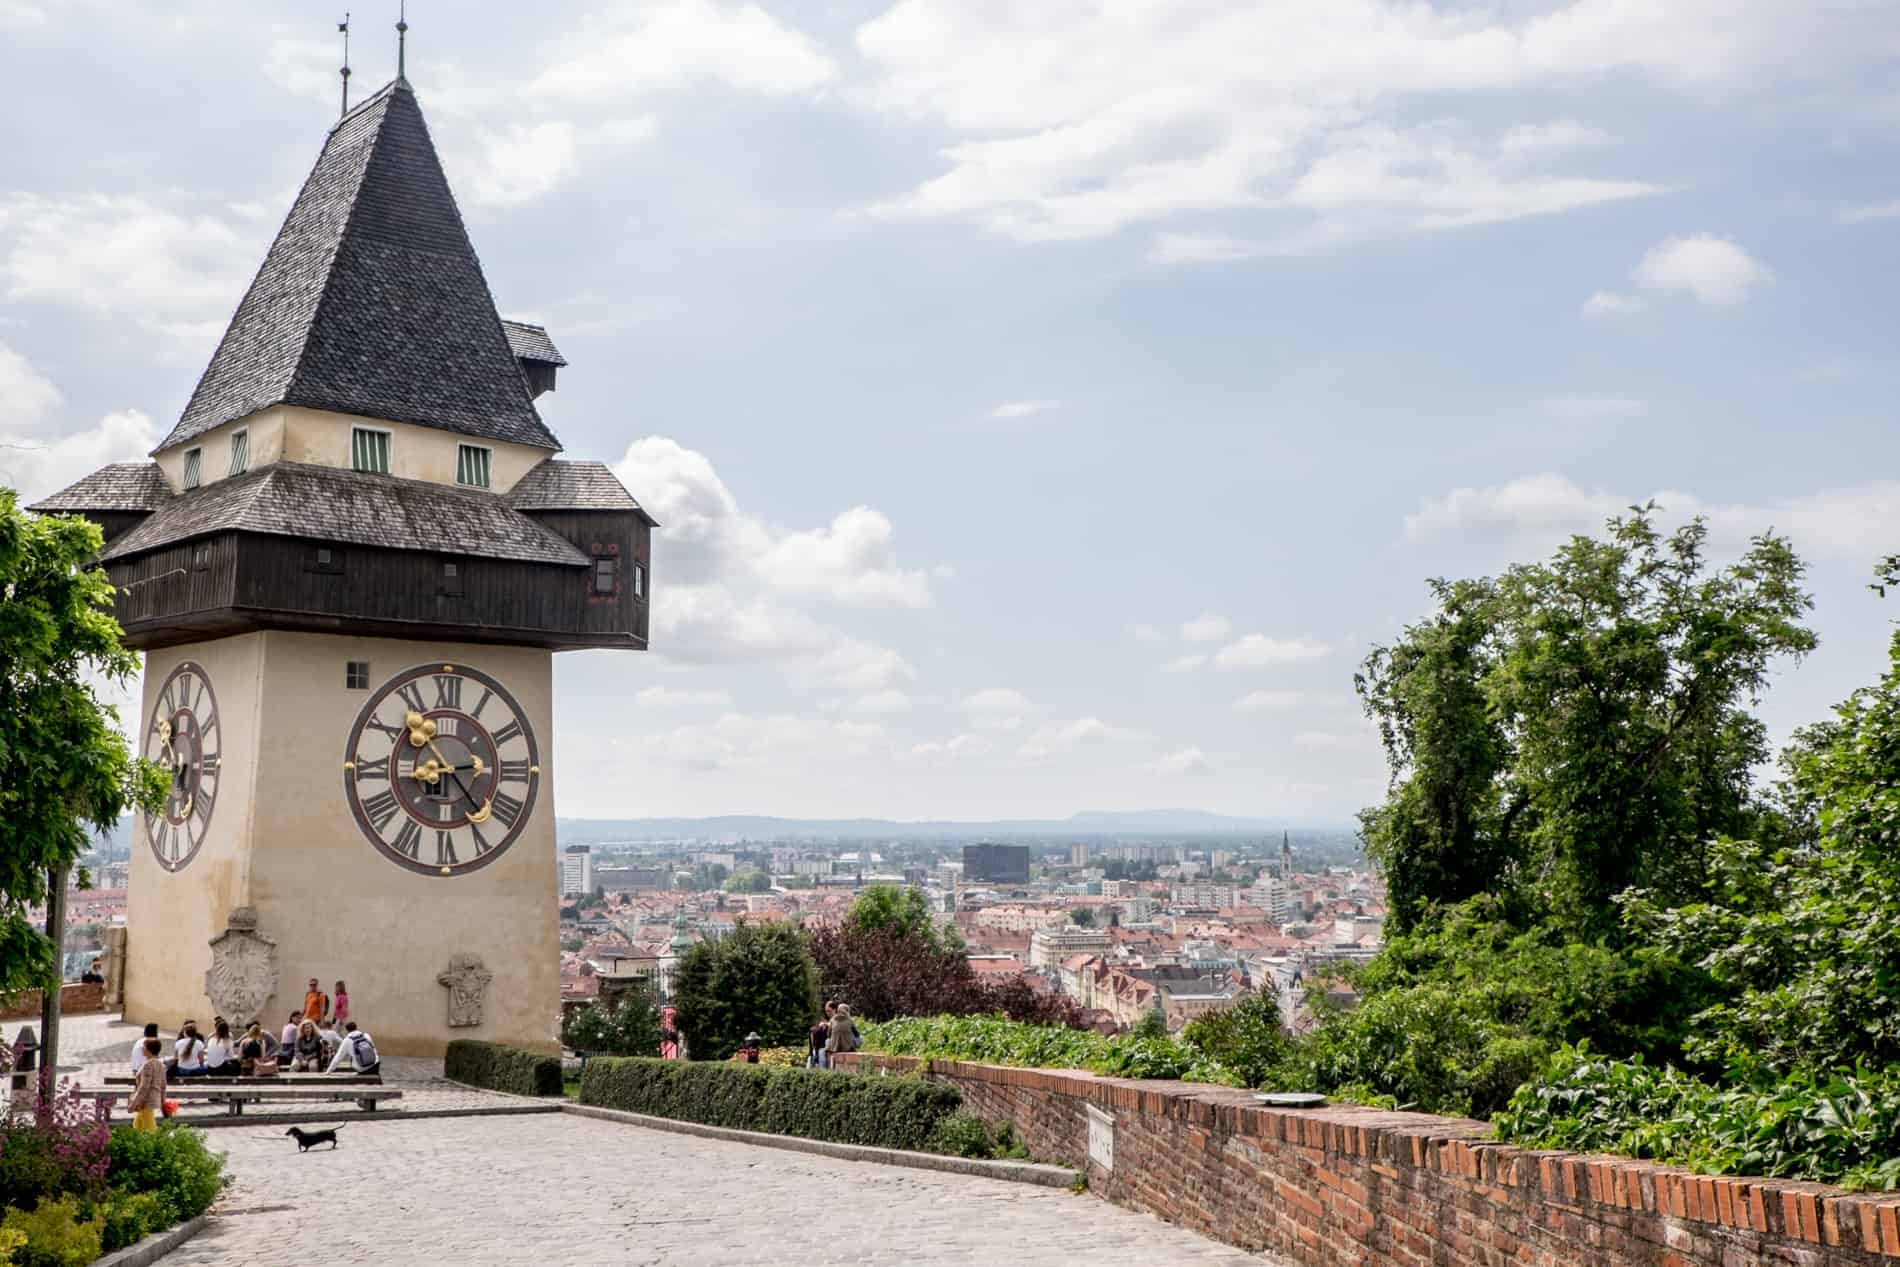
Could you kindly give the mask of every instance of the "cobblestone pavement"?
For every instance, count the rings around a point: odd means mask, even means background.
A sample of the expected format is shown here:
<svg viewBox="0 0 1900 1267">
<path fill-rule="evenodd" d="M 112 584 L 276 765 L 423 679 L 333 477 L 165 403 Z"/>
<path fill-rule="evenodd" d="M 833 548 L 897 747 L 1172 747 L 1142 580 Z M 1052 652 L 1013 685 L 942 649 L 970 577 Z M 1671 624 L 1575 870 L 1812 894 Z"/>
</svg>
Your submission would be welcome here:
<svg viewBox="0 0 1900 1267">
<path fill-rule="evenodd" d="M 244 1267 L 296 1257 L 326 1264 L 445 1264 L 454 1267 L 555 1267 L 633 1264 L 673 1267 L 876 1264 L 910 1267 L 1171 1267 L 1260 1267 L 1264 1260 L 1089 1196 L 1002 1181 L 840 1160 L 669 1133 L 565 1114 L 542 1116 L 346 1121 L 339 1148 L 299 1155 L 280 1127 L 236 1127 L 210 1133 L 211 1146 L 227 1153 L 235 1182 L 200 1235 L 165 1259 L 166 1267 Z"/>
<path fill-rule="evenodd" d="M 77 1067 L 65 1076 L 75 1078 L 85 1088 L 105 1088 L 105 1077 L 128 1075 L 131 1044 L 142 1032 L 142 1027 L 105 1014 L 63 1018 L 61 1026 L 61 1068 Z M 402 1090 L 402 1099 L 378 1109 L 379 1114 L 500 1107 L 518 1104 L 516 1098 L 461 1086 L 442 1078 L 440 1059 L 388 1057 L 383 1062 L 384 1085 Z M 214 1105 L 184 1105 L 180 1117 L 225 1117 L 224 1107 Z M 316 1105 L 300 1106 L 319 1112 L 342 1113 L 345 1121 L 363 1114 L 345 1101 L 332 1106 Z M 254 1106 L 246 1113 L 282 1111 L 270 1106 Z M 10 1041 L 18 1026 L 9 1024 L 7 1037 Z M 125 1117 L 122 1107 L 115 1120 Z"/>
</svg>

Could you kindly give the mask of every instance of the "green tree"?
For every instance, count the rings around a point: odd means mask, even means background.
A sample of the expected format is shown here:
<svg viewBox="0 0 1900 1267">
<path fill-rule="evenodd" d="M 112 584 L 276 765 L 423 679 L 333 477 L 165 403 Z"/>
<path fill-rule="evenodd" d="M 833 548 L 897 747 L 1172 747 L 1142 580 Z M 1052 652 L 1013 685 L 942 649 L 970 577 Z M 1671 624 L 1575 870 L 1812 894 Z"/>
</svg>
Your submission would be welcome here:
<svg viewBox="0 0 1900 1267">
<path fill-rule="evenodd" d="M 731 935 L 695 945 L 682 957 L 673 977 L 673 1002 L 678 1010 L 678 1023 L 693 1059 L 728 1059 L 749 1031 L 758 1031 L 767 1046 L 800 1046 L 819 1012 L 818 971 L 800 929 L 786 922 L 758 923 L 740 919 Z"/>
<path fill-rule="evenodd" d="M 1076 907 L 1069 912 L 1070 921 L 1075 925 L 1084 928 L 1094 928 L 1096 916 L 1094 909 L 1089 907 Z"/>
<path fill-rule="evenodd" d="M 11 992 L 56 980 L 54 947 L 27 917 L 27 907 L 46 900 L 50 871 L 72 866 L 91 845 L 91 832 L 111 830 L 129 808 L 156 809 L 168 788 L 168 774 L 131 755 L 112 708 L 98 700 L 88 679 L 122 683 L 138 669 L 138 657 L 120 643 L 121 628 L 111 615 L 111 587 L 103 571 L 91 565 L 102 544 L 100 530 L 83 519 L 22 513 L 13 490 L 0 488 L 0 992 Z"/>
<path fill-rule="evenodd" d="M 770 892 L 772 885 L 771 877 L 758 870 L 742 870 L 725 881 L 724 888 L 727 893 L 740 894 Z"/>
<path fill-rule="evenodd" d="M 1519 912 L 1548 911 L 1577 937 L 1617 935 L 1614 895 L 1637 883 L 1669 894 L 1692 892 L 1705 878 L 1705 842 L 1752 823 L 1751 771 L 1767 757 L 1766 731 L 1751 712 L 1774 661 L 1813 649 L 1815 636 L 1799 622 L 1812 603 L 1801 587 L 1803 567 L 1783 537 L 1757 536 L 1735 564 L 1713 570 L 1704 558 L 1707 528 L 1699 519 L 1664 537 L 1645 506 L 1609 521 L 1607 539 L 1576 536 L 1547 562 L 1513 567 L 1498 579 L 1430 583 L 1440 610 L 1368 656 L 1355 681 L 1368 715 L 1378 724 L 1393 777 L 1387 800 L 1361 815 L 1363 839 L 1386 875 L 1392 921 L 1399 932 L 1418 925 L 1434 909 L 1486 892 L 1506 894 Z"/>
<path fill-rule="evenodd" d="M 1292 1041 L 1283 1026 L 1275 996 L 1264 991 L 1245 996 L 1224 1008 L 1203 1015 L 1188 1023 L 1182 1033 L 1183 1041 L 1199 1049 L 1205 1055 L 1234 1071 L 1247 1086 L 1260 1087 L 1270 1078 L 1270 1071 L 1287 1057 Z"/>
<path fill-rule="evenodd" d="M 1706 967 L 1729 996 L 1695 1018 L 1692 1051 L 1714 1067 L 1745 1068 L 1763 1063 L 1777 1072 L 1900 1065 L 1900 790 L 1900 633 L 1890 641 L 1887 670 L 1877 684 L 1855 691 L 1826 721 L 1799 731 L 1781 760 L 1784 778 L 1772 812 L 1761 816 L 1753 837 L 1721 840 L 1712 851 L 1709 883 L 1692 901 L 1673 903 L 1654 889 L 1631 895 L 1629 921 L 1687 962 Z M 1900 555 L 1881 563 L 1877 592 L 1900 582 Z"/>
<path fill-rule="evenodd" d="M 857 896 L 845 918 L 845 928 L 860 932 L 888 932 L 901 937 L 916 937 L 935 951 L 963 948 L 962 936 L 954 926 L 939 926 L 933 918 L 926 896 L 921 889 L 913 886 L 901 890 L 894 886 L 877 884 L 867 887 Z"/>
</svg>

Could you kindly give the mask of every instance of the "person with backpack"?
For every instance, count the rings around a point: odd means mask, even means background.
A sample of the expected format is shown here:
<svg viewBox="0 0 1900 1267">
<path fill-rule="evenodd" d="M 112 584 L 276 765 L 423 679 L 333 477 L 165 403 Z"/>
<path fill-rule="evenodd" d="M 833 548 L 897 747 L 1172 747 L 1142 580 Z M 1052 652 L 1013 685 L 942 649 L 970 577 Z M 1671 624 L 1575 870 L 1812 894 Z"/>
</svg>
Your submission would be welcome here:
<svg viewBox="0 0 1900 1267">
<path fill-rule="evenodd" d="M 334 1073 L 376 1074 L 380 1072 L 380 1058 L 373 1041 L 368 1034 L 351 1021 L 346 1023 L 339 1046 L 327 1072 Z"/>
<path fill-rule="evenodd" d="M 303 1018 L 313 1022 L 321 1022 L 329 1016 L 331 1002 L 329 996 L 321 991 L 318 978 L 309 979 L 303 1012 Z"/>
</svg>

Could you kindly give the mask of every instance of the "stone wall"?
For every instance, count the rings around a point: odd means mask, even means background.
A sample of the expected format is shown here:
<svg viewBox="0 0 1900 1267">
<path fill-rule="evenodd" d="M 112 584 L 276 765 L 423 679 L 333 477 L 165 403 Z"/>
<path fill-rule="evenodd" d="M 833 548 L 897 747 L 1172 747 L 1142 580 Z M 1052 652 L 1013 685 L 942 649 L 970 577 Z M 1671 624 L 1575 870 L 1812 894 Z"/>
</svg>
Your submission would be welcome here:
<svg viewBox="0 0 1900 1267">
<path fill-rule="evenodd" d="M 1262 1107 L 1246 1092 L 1195 1084 L 1121 1080 L 1072 1071 L 1021 1069 L 934 1060 L 926 1074 L 956 1084 L 968 1108 L 996 1126 L 1008 1122 L 1037 1159 L 1087 1165 L 1091 1192 L 1246 1249 L 1269 1251 L 1303 1267 L 1508 1267 L 1872 1267 L 1900 1255 L 1900 1195 L 1855 1196 L 1829 1186 L 1788 1181 L 1698 1176 L 1681 1169 L 1625 1159 L 1525 1149 L 1489 1141 L 1484 1123 L 1342 1106 L 1300 1111 Z M 916 1067 L 916 1060 L 860 1054 L 838 1058 L 839 1068 L 898 1073 Z M 1112 1126 L 1111 1168 L 1090 1159 L 1090 1105 Z"/>
<path fill-rule="evenodd" d="M 98 984 L 83 984 L 73 983 L 62 986 L 60 1004 L 62 1015 L 97 1013 L 104 1010 L 103 998 L 105 986 Z M 40 991 L 27 991 L 13 999 L 10 1004 L 0 1008 L 0 1021 L 24 1020 L 33 1022 L 36 1028 L 41 1014 L 42 1004 Z"/>
</svg>

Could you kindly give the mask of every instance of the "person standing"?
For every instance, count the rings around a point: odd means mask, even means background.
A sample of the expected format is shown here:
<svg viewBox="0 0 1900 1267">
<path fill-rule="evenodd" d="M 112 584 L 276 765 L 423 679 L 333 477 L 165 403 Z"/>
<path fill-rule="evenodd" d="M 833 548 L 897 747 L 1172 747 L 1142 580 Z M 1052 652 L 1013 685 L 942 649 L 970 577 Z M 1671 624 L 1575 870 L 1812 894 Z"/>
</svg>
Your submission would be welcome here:
<svg viewBox="0 0 1900 1267">
<path fill-rule="evenodd" d="M 321 991 L 318 979 L 313 977 L 309 981 L 302 1015 L 304 1019 L 314 1022 L 321 1022 L 329 1015 L 330 999 Z"/>
<path fill-rule="evenodd" d="M 337 1026 L 342 1028 L 350 1019 L 350 1003 L 345 981 L 340 979 L 335 982 L 332 1016 Z"/>
<path fill-rule="evenodd" d="M 660 1055 L 663 1060 L 681 1060 L 681 1049 L 680 1036 L 677 1025 L 675 1008 L 669 1006 L 661 1009 L 660 1026 Z"/>
<path fill-rule="evenodd" d="M 139 1066 L 128 1104 L 133 1113 L 135 1131 L 156 1131 L 156 1113 L 162 1106 L 167 1085 L 165 1065 L 160 1055 L 164 1043 L 157 1037 L 153 1036 L 142 1040 L 146 1058 Z"/>
</svg>

